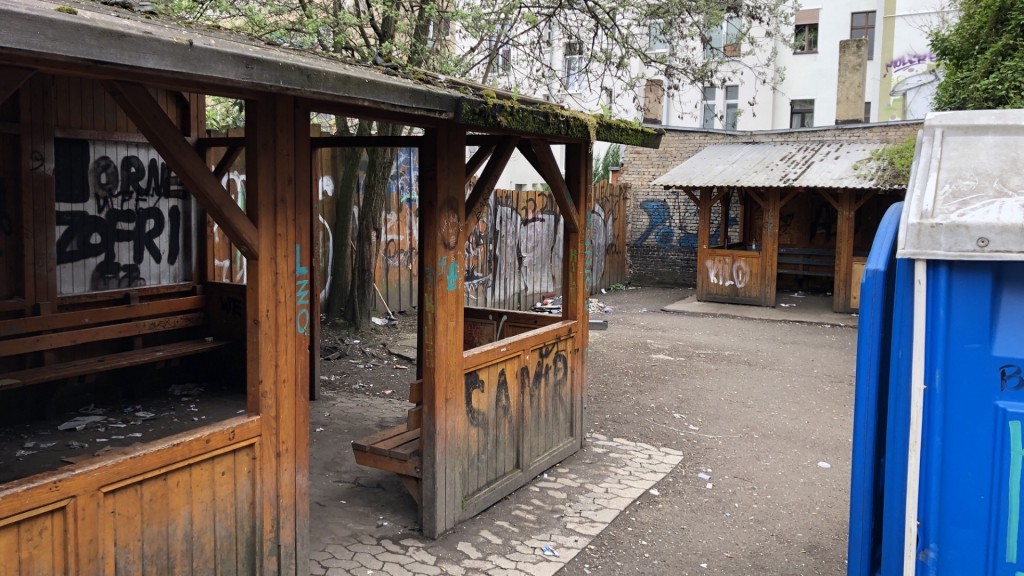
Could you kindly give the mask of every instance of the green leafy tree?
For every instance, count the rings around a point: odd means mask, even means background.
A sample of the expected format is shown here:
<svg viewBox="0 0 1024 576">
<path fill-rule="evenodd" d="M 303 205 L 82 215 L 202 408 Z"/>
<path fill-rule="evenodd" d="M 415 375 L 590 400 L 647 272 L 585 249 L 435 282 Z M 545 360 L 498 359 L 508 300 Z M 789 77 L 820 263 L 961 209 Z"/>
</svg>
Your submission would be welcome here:
<svg viewBox="0 0 1024 576">
<path fill-rule="evenodd" d="M 1019 0 L 958 0 L 960 18 L 950 27 L 931 33 L 931 46 L 945 75 L 937 88 L 933 104 L 935 110 L 961 110 L 1007 108 L 1024 108 L 1024 3 Z"/>
<path fill-rule="evenodd" d="M 594 178 L 594 184 L 608 180 L 610 175 L 610 168 L 621 166 L 621 155 L 622 147 L 617 144 L 611 144 L 606 150 L 604 154 L 599 157 L 595 157 Z"/>
<path fill-rule="evenodd" d="M 642 107 L 643 80 L 654 75 L 664 79 L 664 89 L 676 93 L 689 86 L 720 85 L 741 80 L 771 87 L 782 80 L 775 66 L 777 40 L 792 32 L 792 0 L 532 0 L 222 0 L 164 0 L 161 10 L 177 18 L 234 29 L 271 44 L 340 55 L 351 60 L 384 66 L 400 71 L 434 75 L 436 79 L 468 78 L 519 94 L 529 94 L 589 111 L 604 106 L 620 116 L 629 112 L 615 107 L 622 94 L 633 94 L 634 113 Z M 342 314 L 358 328 L 368 321 L 382 224 L 381 209 L 394 150 L 370 149 L 356 237 L 355 262 L 349 262 L 350 215 L 339 218 L 334 231 L 336 271 L 327 310 L 332 319 Z M 355 191 L 354 169 L 363 151 L 354 149 L 340 160 L 346 171 L 338 190 L 338 210 L 348 210 Z M 341 118 L 335 122 L 338 134 L 397 134 L 403 127 Z"/>
</svg>

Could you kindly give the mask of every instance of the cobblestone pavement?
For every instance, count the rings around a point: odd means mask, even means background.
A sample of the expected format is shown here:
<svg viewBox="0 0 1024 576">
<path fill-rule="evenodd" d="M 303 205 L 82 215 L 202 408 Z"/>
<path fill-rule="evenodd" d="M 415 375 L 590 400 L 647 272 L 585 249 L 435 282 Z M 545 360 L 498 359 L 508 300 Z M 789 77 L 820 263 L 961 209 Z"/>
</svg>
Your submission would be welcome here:
<svg viewBox="0 0 1024 576">
<path fill-rule="evenodd" d="M 326 534 L 316 534 L 318 517 L 326 526 L 330 521 L 314 500 L 314 551 L 311 557 L 311 573 L 315 575 L 344 576 L 385 575 L 394 576 L 448 574 L 502 576 L 551 575 L 556 573 L 624 510 L 639 498 L 658 498 L 658 491 L 653 487 L 683 459 L 680 452 L 591 433 L 582 451 L 552 468 L 512 495 L 437 540 L 424 539 L 415 532 L 399 527 L 389 535 L 383 516 L 361 520 L 377 523 L 377 529 L 355 530 L 328 530 Z M 387 489 L 399 489 L 397 483 Z"/>
</svg>

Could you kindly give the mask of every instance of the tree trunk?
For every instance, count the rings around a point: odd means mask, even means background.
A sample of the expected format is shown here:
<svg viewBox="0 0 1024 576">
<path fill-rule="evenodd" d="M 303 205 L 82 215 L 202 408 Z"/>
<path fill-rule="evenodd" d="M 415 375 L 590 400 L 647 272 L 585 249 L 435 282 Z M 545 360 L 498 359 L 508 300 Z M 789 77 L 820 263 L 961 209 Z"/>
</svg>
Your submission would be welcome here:
<svg viewBox="0 0 1024 576">
<path fill-rule="evenodd" d="M 384 203 L 389 179 L 397 150 L 390 148 L 372 148 L 367 151 L 368 161 L 362 200 L 358 216 L 354 272 L 354 276 L 350 291 L 348 304 L 345 308 L 345 316 L 356 331 L 361 330 L 366 326 L 375 303 L 375 275 L 382 237 Z M 391 135 L 400 133 L 401 127 L 379 124 L 377 135 Z"/>
<path fill-rule="evenodd" d="M 344 310 L 350 290 L 352 267 L 351 231 L 353 209 L 358 181 L 358 165 L 363 152 L 363 148 L 346 148 L 339 154 L 334 155 L 335 168 L 342 176 L 336 191 L 334 228 L 333 233 L 333 250 L 334 258 L 331 275 L 332 280 L 329 290 L 326 314 L 330 320 L 340 319 Z"/>
</svg>

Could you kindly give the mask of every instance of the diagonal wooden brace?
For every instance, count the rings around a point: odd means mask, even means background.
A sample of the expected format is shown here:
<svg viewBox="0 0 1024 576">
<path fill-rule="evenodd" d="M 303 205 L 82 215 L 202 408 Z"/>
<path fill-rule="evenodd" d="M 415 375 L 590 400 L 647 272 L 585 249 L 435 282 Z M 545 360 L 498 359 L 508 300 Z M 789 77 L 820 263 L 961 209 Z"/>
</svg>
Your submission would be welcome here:
<svg viewBox="0 0 1024 576">
<path fill-rule="evenodd" d="M 480 177 L 475 184 L 466 202 L 465 214 L 468 216 L 476 212 L 489 198 L 519 141 L 519 137 L 509 136 L 507 140 L 500 144 L 488 163 Z"/>
<path fill-rule="evenodd" d="M 34 74 L 35 70 L 26 68 L 7 66 L 0 66 L 0 104 L 2 104 L 12 95 Z"/>
<path fill-rule="evenodd" d="M 247 259 L 258 259 L 257 239 L 258 235 L 256 227 L 216 178 L 145 87 L 140 84 L 116 81 L 103 81 L 103 86 L 177 175 L 205 210 L 216 222 Z"/>
<path fill-rule="evenodd" d="M 579 215 L 570 197 L 568 187 L 559 169 L 549 144 L 545 142 L 522 140 L 518 147 L 520 151 L 551 188 L 555 200 L 564 219 L 567 231 L 574 232 L 579 232 Z"/>
</svg>

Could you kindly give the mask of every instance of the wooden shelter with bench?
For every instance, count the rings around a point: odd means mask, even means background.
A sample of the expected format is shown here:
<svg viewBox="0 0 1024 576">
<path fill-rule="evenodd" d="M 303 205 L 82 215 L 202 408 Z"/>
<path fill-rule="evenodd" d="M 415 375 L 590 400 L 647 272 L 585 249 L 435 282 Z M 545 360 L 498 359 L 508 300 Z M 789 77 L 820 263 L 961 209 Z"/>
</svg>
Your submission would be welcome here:
<svg viewBox="0 0 1024 576">
<path fill-rule="evenodd" d="M 883 148 L 883 143 L 823 142 L 718 144 L 707 147 L 652 183 L 685 195 L 696 205 L 698 217 L 697 250 L 697 300 L 775 307 L 777 290 L 831 292 L 834 312 L 853 312 L 859 308 L 859 283 L 868 249 L 886 207 L 901 199 L 905 190 L 877 187 L 862 167 L 871 159 L 871 152 Z"/>
<path fill-rule="evenodd" d="M 659 134 L 629 124 L 600 120 L 520 98 L 513 102 L 446 79 L 357 64 L 177 24 L 89 0 L 0 0 L 0 405 L 9 410 L 38 405 L 54 407 L 65 395 L 131 387 L 143 393 L 160 375 L 204 369 L 234 385 L 224 371 L 237 372 L 238 409 L 218 421 L 198 421 L 191 429 L 0 484 L 0 574 L 304 574 L 308 568 L 309 399 L 319 350 L 317 301 L 311 297 L 316 193 L 311 167 L 315 149 L 333 146 L 418 147 L 420 160 L 419 361 L 408 424 L 353 444 L 361 462 L 401 474 L 419 503 L 423 533 L 432 538 L 482 510 L 581 447 L 587 340 L 588 215 L 591 208 L 591 145 L 594 139 L 657 147 Z M 514 149 L 522 151 L 549 183 L 564 221 L 561 315 L 464 308 L 465 237 Z M 313 112 L 408 126 L 405 137 L 310 137 Z M 209 94 L 245 101 L 244 137 L 207 138 L 203 102 Z M 246 284 L 216 283 L 207 238 L 213 229 L 227 236 L 244 260 Z M 240 154 L 248 167 L 244 202 L 230 195 L 221 179 Z M 552 146 L 564 146 L 564 176 Z M 224 151 L 212 166 L 205 150 Z"/>
</svg>

